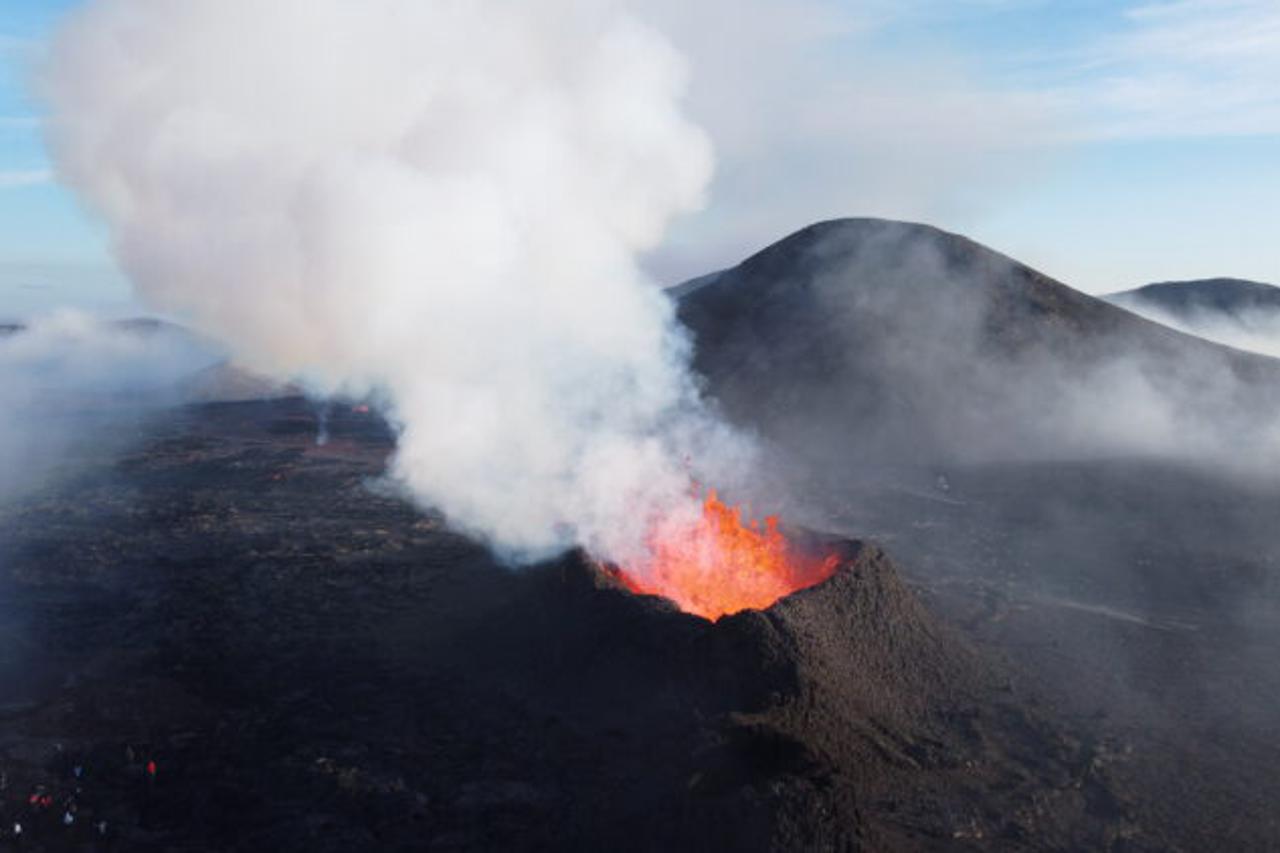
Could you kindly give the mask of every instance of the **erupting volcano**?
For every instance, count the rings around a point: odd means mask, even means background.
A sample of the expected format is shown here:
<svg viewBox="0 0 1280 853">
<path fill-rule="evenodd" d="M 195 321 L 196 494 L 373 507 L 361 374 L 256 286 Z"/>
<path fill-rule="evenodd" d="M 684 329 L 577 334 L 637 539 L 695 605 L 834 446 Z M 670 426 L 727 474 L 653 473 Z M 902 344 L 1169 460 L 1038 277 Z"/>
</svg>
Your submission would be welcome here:
<svg viewBox="0 0 1280 853">
<path fill-rule="evenodd" d="M 822 582 L 833 574 L 840 560 L 836 557 L 816 558 L 797 551 L 780 530 L 776 516 L 768 516 L 762 525 L 758 520 L 743 521 L 740 507 L 726 505 L 712 489 L 704 499 L 700 518 L 691 523 L 660 524 L 651 538 L 649 559 L 641 565 L 613 570 L 617 577 L 634 593 L 663 596 L 675 602 L 682 610 L 712 620 L 747 609 L 764 609 L 784 596 Z"/>
</svg>

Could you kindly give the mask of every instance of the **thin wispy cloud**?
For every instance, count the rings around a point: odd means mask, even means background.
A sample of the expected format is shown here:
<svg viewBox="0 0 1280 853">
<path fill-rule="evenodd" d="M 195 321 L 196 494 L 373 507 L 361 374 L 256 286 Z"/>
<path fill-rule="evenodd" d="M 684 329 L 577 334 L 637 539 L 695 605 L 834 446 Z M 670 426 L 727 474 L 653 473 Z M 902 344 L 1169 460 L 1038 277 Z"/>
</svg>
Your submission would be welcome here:
<svg viewBox="0 0 1280 853">
<path fill-rule="evenodd" d="M 635 13 L 667 35 L 685 57 L 690 77 L 686 107 L 714 139 L 718 164 L 707 211 L 684 219 L 649 263 L 653 274 L 670 282 L 730 263 L 800 225 L 821 218 L 857 213 L 932 222 L 962 231 L 1000 218 L 1006 205 L 1023 203 L 1029 190 L 1074 162 L 1070 152 L 1156 143 L 1166 147 L 1253 144 L 1247 137 L 1280 135 L 1280 1 L 1271 0 L 1091 0 L 1073 5 L 1040 0 L 767 0 L 643 0 Z M 39 140 L 43 107 L 29 85 L 38 78 L 47 30 L 6 19 L 0 38 L 0 163 L 14 168 L 43 165 Z M 0 181 L 0 188 L 47 183 L 49 177 L 29 168 Z M 1108 186 L 1114 193 L 1127 192 L 1127 177 L 1119 174 Z M 1266 268 L 1254 269 L 1253 277 L 1275 278 Z M 1001 233 L 979 234 L 995 242 Z"/>
<path fill-rule="evenodd" d="M 11 189 L 34 186 L 50 183 L 53 177 L 51 171 L 46 169 L 29 169 L 27 170 L 0 170 L 0 190 Z"/>
<path fill-rule="evenodd" d="M 989 204 L 996 191 L 1039 167 L 1040 149 L 1062 135 L 1053 125 L 1057 116 L 1037 94 L 983 83 L 980 62 L 955 52 L 949 54 L 893 50 L 881 42 L 887 32 L 931 14 L 919 0 L 854 4 L 813 0 L 715 0 L 691 4 L 674 0 L 650 0 L 644 13 L 672 38 L 691 63 L 690 110 L 715 139 L 719 168 L 704 221 L 716 225 L 704 231 L 693 225 L 678 233 L 651 262 L 658 277 L 672 281 L 739 258 L 805 222 L 857 212 L 910 219 L 936 219 Z"/>
<path fill-rule="evenodd" d="M 1106 138 L 1157 138 L 1280 134 L 1280 5 L 1272 0 L 1177 0 L 1136 5 L 1126 12 L 1127 30 L 1087 45 L 1081 79 L 1070 91 L 1082 112 L 1088 113 L 1086 134 Z"/>
<path fill-rule="evenodd" d="M 31 55 L 37 48 L 40 42 L 30 38 L 0 33 L 0 58 L 11 58 Z"/>
</svg>

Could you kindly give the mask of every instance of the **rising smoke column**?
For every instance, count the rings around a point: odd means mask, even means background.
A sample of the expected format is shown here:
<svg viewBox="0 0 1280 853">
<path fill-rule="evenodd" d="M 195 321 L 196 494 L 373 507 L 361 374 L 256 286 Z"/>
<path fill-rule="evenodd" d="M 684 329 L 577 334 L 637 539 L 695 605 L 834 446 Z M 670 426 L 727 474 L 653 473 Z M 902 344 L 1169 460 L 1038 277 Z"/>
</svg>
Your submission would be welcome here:
<svg viewBox="0 0 1280 853">
<path fill-rule="evenodd" d="M 44 88 L 51 108 L 49 136 L 61 174 L 108 223 L 119 260 L 146 301 L 231 345 L 240 361 L 280 377 L 304 377 L 320 388 L 379 392 L 402 432 L 391 472 L 419 498 L 506 551 L 529 556 L 577 542 L 618 560 L 636 552 L 653 517 L 689 503 L 686 456 L 704 458 L 721 429 L 704 414 L 687 373 L 687 348 L 666 298 L 639 273 L 634 255 L 658 243 L 670 218 L 699 206 L 712 169 L 709 140 L 681 114 L 684 64 L 663 37 L 608 0 L 93 0 L 70 18 L 52 47 Z"/>
</svg>

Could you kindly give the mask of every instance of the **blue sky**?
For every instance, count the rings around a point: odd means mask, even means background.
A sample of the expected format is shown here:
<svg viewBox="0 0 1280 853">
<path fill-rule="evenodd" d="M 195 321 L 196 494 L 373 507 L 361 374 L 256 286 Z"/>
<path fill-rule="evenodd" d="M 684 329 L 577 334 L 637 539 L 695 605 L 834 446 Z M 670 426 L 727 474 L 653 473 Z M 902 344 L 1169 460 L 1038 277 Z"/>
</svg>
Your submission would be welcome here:
<svg viewBox="0 0 1280 853">
<path fill-rule="evenodd" d="M 812 220 L 839 215 L 880 215 L 924 221 L 967 234 L 1088 292 L 1102 292 L 1162 279 L 1230 275 L 1280 282 L 1280 2 L 1273 0 L 1139 0 L 1132 2 L 1020 0 L 739 0 L 701 4 L 703 19 L 672 0 L 637 0 L 632 6 L 664 28 L 691 60 L 691 109 L 716 140 L 720 167 L 709 210 L 679 224 L 652 266 L 666 279 L 722 266 Z M 112 263 L 106 233 L 55 180 L 43 144 L 30 82 L 43 39 L 74 0 L 2 0 L 0 7 L 0 317 L 36 313 L 65 303 L 110 312 L 132 311 L 127 284 Z"/>
<path fill-rule="evenodd" d="M 75 3 L 70 0 L 2 0 L 0 15 L 0 319 L 44 312 L 65 305 L 112 313 L 135 311 L 126 281 L 112 263 L 105 231 L 79 207 L 72 194 L 55 183 L 38 122 L 41 108 L 32 95 L 32 78 L 41 47 L 55 21 Z"/>
</svg>

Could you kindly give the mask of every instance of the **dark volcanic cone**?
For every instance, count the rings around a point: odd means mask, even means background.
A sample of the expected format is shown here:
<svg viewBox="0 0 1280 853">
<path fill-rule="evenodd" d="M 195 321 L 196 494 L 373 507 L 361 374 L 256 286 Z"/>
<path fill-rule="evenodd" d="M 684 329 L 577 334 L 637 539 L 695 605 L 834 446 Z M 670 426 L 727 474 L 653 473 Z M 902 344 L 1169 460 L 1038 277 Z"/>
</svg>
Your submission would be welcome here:
<svg viewBox="0 0 1280 853">
<path fill-rule="evenodd" d="M 469 676 L 491 679 L 494 691 L 529 710 L 521 717 L 545 719 L 576 748 L 558 748 L 559 784 L 571 786 L 573 805 L 543 840 L 549 845 L 589 849 L 901 849 L 999 837 L 1013 848 L 1035 837 L 1037 846 L 1093 846 L 1121 830 L 1122 817 L 1105 785 L 1080 766 L 1082 746 L 1014 707 L 1005 680 L 928 615 L 879 548 L 847 541 L 827 543 L 845 557 L 835 575 L 762 611 L 747 611 L 712 622 L 680 612 L 665 599 L 633 595 L 591 559 L 575 553 L 532 574 L 524 593 L 485 620 L 503 630 L 479 628 L 462 641 L 477 657 Z M 1093 799 L 1110 804 L 1105 816 L 1089 811 Z"/>
</svg>

